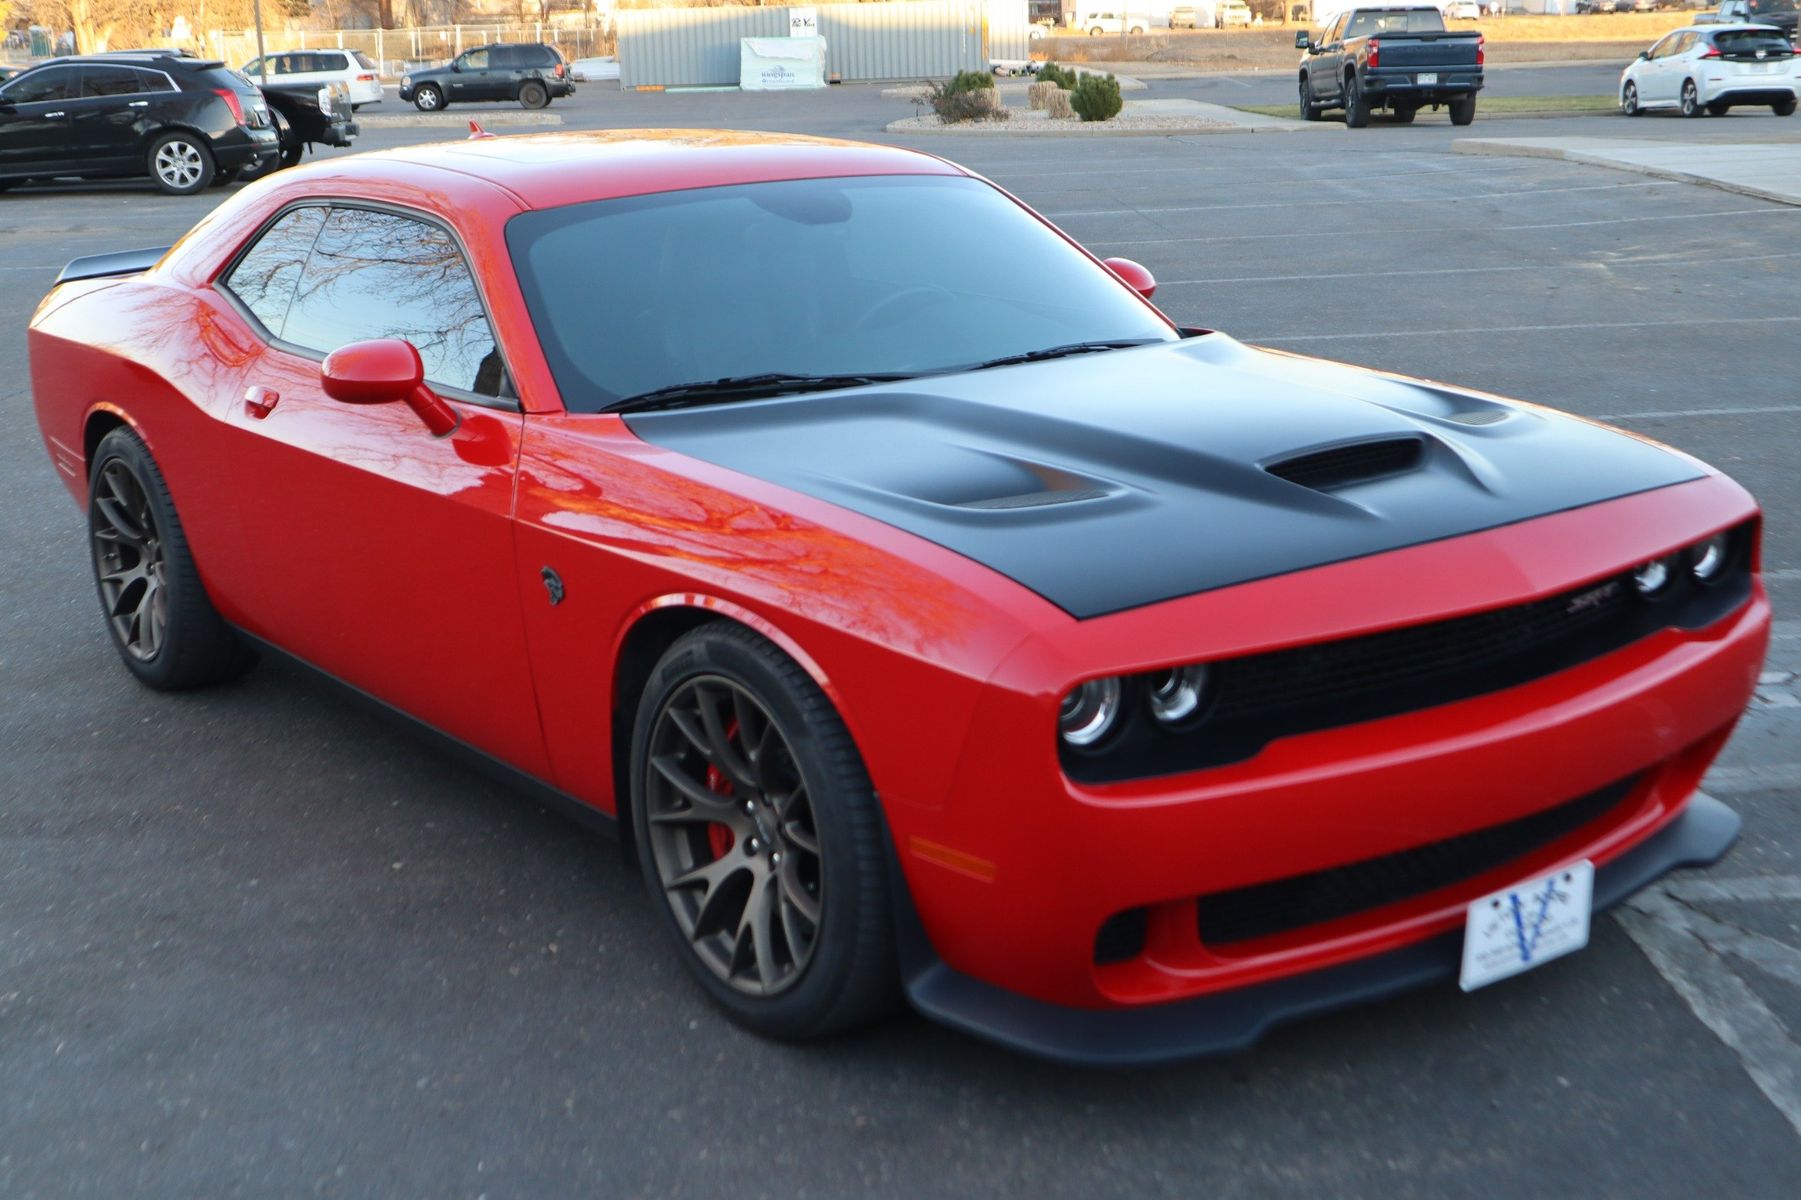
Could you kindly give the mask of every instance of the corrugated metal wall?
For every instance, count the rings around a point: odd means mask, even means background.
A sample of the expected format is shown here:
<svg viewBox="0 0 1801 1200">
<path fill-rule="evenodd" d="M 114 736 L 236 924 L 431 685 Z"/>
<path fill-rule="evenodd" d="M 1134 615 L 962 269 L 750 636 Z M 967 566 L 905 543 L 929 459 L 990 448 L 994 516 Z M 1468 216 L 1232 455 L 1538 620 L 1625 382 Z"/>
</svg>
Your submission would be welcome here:
<svg viewBox="0 0 1801 1200">
<path fill-rule="evenodd" d="M 846 81 L 891 80 L 947 77 L 960 70 L 984 69 L 992 60 L 1027 58 L 1026 0 L 896 0 L 890 3 L 816 5 L 819 30 L 827 45 L 827 71 Z M 739 77 L 739 39 L 746 37 L 784 37 L 788 31 L 787 8 L 623 9 L 615 14 L 622 87 L 736 85 Z"/>
</svg>

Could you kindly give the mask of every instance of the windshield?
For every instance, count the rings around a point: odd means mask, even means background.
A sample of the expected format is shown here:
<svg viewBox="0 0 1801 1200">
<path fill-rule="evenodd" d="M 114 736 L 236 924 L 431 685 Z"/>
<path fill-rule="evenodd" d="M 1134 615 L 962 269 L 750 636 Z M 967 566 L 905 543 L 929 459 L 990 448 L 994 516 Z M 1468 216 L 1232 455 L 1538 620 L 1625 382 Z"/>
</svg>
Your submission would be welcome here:
<svg viewBox="0 0 1801 1200">
<path fill-rule="evenodd" d="M 1442 32 L 1446 30 L 1442 15 L 1437 9 L 1384 11 L 1378 10 L 1357 12 L 1352 18 L 1343 37 L 1349 39 L 1385 33 L 1415 33 Z"/>
<path fill-rule="evenodd" d="M 1027 212 L 986 183 L 964 177 L 894 176 L 776 182 L 699 189 L 595 202 L 518 215 L 507 226 L 508 245 L 527 304 L 565 403 L 573 411 L 596 411 L 620 399 L 690 383 L 758 375 L 917 375 L 957 369 L 1001 357 L 1092 341 L 1176 340 L 1179 334 L 1153 310 Z"/>
<path fill-rule="evenodd" d="M 1797 0 L 1750 0 L 1748 11 L 1754 15 L 1797 11 Z"/>
</svg>

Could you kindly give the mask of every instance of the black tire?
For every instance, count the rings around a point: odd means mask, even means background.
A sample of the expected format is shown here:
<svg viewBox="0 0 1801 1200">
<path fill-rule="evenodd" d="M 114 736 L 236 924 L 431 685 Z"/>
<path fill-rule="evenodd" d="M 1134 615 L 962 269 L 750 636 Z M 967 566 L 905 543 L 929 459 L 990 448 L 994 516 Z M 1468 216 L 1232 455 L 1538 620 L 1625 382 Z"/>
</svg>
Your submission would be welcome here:
<svg viewBox="0 0 1801 1200">
<path fill-rule="evenodd" d="M 1104 31 L 1100 26 L 1094 26 L 1089 31 L 1089 37 L 1099 37 L 1103 35 Z"/>
<path fill-rule="evenodd" d="M 1731 106 L 1728 102 L 1722 101 L 1715 101 L 1709 103 L 1706 107 L 1708 114 L 1715 117 L 1723 117 L 1729 113 Z"/>
<path fill-rule="evenodd" d="M 1450 101 L 1446 105 L 1452 126 L 1467 126 L 1473 123 L 1476 111 L 1476 96 L 1472 93 Z"/>
<path fill-rule="evenodd" d="M 883 817 L 859 753 L 830 702 L 806 672 L 767 640 L 740 625 L 717 621 L 682 636 L 660 660 L 646 684 L 634 724 L 630 767 L 634 838 L 648 891 L 689 972 L 735 1021 L 760 1035 L 786 1040 L 806 1040 L 867 1023 L 893 1009 L 899 993 Z M 787 871 L 798 871 L 810 854 L 816 872 L 809 887 L 817 921 L 803 962 L 789 918 L 802 910 L 790 904 Z M 760 954 L 742 963 L 747 928 L 753 952 L 759 948 L 750 910 L 766 885 L 781 916 L 779 944 L 773 940 L 774 918 L 766 919 L 764 938 L 772 971 L 783 967 L 777 951 L 788 946 L 785 973 L 770 983 Z M 716 746 L 714 730 L 736 757 L 736 770 L 753 774 L 763 788 L 779 775 L 789 782 L 781 790 L 742 788 L 726 772 L 694 774 L 716 757 L 699 746 Z M 730 860 L 738 865 L 711 872 L 699 899 L 678 880 L 702 867 Z M 724 849 L 714 842 L 713 796 L 719 796 L 720 819 L 735 823 Z M 813 850 L 794 831 L 799 798 L 803 793 Z M 705 722 L 701 704 L 711 705 L 714 719 L 697 740 L 691 732 Z M 743 727 L 761 722 L 754 755 Z M 776 791 L 786 790 L 788 808 L 771 807 Z M 729 725 L 716 698 L 722 694 L 732 705 Z"/>
<path fill-rule="evenodd" d="M 1310 80 L 1304 76 L 1299 79 L 1299 94 L 1298 98 L 1301 118 L 1306 121 L 1319 121 L 1321 117 L 1320 109 L 1314 102 L 1311 95 Z"/>
<path fill-rule="evenodd" d="M 1702 116 L 1706 110 L 1699 101 L 1697 84 L 1690 78 L 1684 81 L 1680 95 L 1680 111 L 1684 117 L 1695 118 Z"/>
<path fill-rule="evenodd" d="M 233 168 L 228 170 L 220 170 L 216 172 L 210 186 L 214 188 L 222 188 L 234 182 L 240 177 L 242 168 Z"/>
<path fill-rule="evenodd" d="M 1637 88 L 1635 82 L 1627 82 L 1624 87 L 1622 94 L 1621 106 L 1624 113 L 1629 117 L 1641 116 L 1645 111 L 1639 104 Z"/>
<path fill-rule="evenodd" d="M 150 177 L 165 194 L 185 196 L 203 191 L 211 185 L 216 170 L 210 149 L 204 137 L 183 130 L 161 136 L 151 145 L 146 162 Z"/>
<path fill-rule="evenodd" d="M 1787 100 L 1771 104 L 1772 113 L 1780 117 L 1793 116 L 1797 109 L 1797 100 L 1792 98 Z"/>
<path fill-rule="evenodd" d="M 1395 122 L 1401 124 L 1409 124 L 1413 122 L 1417 113 L 1417 109 L 1414 105 L 1402 104 L 1396 106 L 1392 111 L 1392 116 Z"/>
<path fill-rule="evenodd" d="M 1142 26 L 1135 26 L 1130 28 L 1128 32 L 1132 35 L 1143 35 L 1145 31 Z"/>
<path fill-rule="evenodd" d="M 436 84 L 425 83 L 416 86 L 413 102 L 418 110 L 425 112 L 442 111 L 447 105 L 443 92 Z"/>
<path fill-rule="evenodd" d="M 140 682 L 156 690 L 175 690 L 224 681 L 242 674 L 255 660 L 245 643 L 221 618 L 208 598 L 160 469 L 140 439 L 128 429 L 116 428 L 100 439 L 90 471 L 88 514 L 90 552 L 105 625 L 121 660 Z M 135 541 L 128 535 L 133 528 L 140 536 Z"/>
<path fill-rule="evenodd" d="M 524 108 L 536 110 L 546 107 L 550 100 L 548 90 L 542 82 L 535 80 L 527 80 L 520 87 L 518 94 L 518 101 Z"/>
<path fill-rule="evenodd" d="M 1370 110 L 1362 92 L 1361 86 L 1355 74 L 1351 73 L 1345 78 L 1343 103 L 1346 127 L 1351 128 L 1362 128 L 1368 125 Z"/>
</svg>

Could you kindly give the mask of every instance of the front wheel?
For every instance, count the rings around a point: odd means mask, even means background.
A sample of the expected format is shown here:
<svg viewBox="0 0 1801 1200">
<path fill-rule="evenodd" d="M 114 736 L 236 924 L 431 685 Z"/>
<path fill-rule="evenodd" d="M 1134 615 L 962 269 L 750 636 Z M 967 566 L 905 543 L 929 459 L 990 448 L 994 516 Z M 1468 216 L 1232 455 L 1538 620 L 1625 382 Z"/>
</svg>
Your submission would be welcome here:
<svg viewBox="0 0 1801 1200">
<path fill-rule="evenodd" d="M 1355 74 L 1347 75 L 1344 86 L 1344 109 L 1346 126 L 1350 128 L 1362 128 L 1367 125 L 1370 113 L 1368 105 L 1362 93 L 1361 86 Z"/>
<path fill-rule="evenodd" d="M 549 102 L 548 89 L 540 82 L 532 80 L 524 83 L 521 87 L 518 94 L 518 100 L 523 107 L 529 109 L 541 109 L 547 106 Z"/>
<path fill-rule="evenodd" d="M 1680 95 L 1680 110 L 1683 116 L 1693 118 L 1701 116 L 1704 110 L 1699 100 L 1698 89 L 1693 79 L 1684 81 Z"/>
<path fill-rule="evenodd" d="M 102 609 L 111 639 L 126 667 L 143 683 L 158 690 L 180 689 L 232 678 L 246 670 L 253 659 L 243 643 L 215 610 L 205 590 L 161 472 L 139 437 L 120 427 L 101 438 L 90 470 L 88 516 L 91 556 Z"/>
<path fill-rule="evenodd" d="M 1306 121 L 1320 121 L 1320 110 L 1312 99 L 1309 79 L 1303 77 L 1299 83 L 1299 106 L 1301 118 Z"/>
<path fill-rule="evenodd" d="M 215 174 L 215 166 L 209 149 L 197 135 L 182 132 L 165 135 L 154 142 L 149 151 L 148 162 L 150 174 L 161 190 L 170 195 L 190 195 L 205 190 L 211 183 Z"/>
<path fill-rule="evenodd" d="M 438 111 L 445 107 L 445 98 L 440 88 L 432 84 L 421 84 L 415 89 L 414 104 L 419 111 L 430 112 Z"/>
<path fill-rule="evenodd" d="M 1089 37 L 1099 37 L 1103 35 L 1104 31 L 1100 26 L 1094 26 L 1089 31 Z"/>
<path fill-rule="evenodd" d="M 800 1041 L 864 1023 L 891 1008 L 898 989 L 887 858 L 878 803 L 855 745 L 831 703 L 808 674 L 766 639 L 741 626 L 719 621 L 693 630 L 672 644 L 647 681 L 631 739 L 631 795 L 634 837 L 648 890 L 691 975 L 737 1022 L 764 1036 Z"/>
<path fill-rule="evenodd" d="M 1772 112 L 1779 117 L 1786 117 L 1791 116 L 1797 111 L 1797 101 L 1794 97 L 1786 100 L 1777 102 L 1771 105 Z"/>
<path fill-rule="evenodd" d="M 1641 116 L 1644 110 L 1640 105 L 1638 93 L 1635 83 L 1628 82 L 1623 89 L 1621 105 L 1624 114 L 1630 117 Z"/>
<path fill-rule="evenodd" d="M 1476 110 L 1476 97 L 1473 93 L 1450 101 L 1446 106 L 1449 114 L 1451 123 L 1455 126 L 1467 126 L 1473 123 Z"/>
</svg>

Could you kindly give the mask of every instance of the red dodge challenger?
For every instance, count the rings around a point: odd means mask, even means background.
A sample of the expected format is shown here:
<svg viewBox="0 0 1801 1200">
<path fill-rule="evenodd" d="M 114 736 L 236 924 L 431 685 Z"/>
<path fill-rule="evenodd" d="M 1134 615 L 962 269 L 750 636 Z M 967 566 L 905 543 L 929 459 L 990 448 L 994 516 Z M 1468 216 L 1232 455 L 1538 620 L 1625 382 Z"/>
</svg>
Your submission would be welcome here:
<svg viewBox="0 0 1801 1200">
<path fill-rule="evenodd" d="M 901 996 L 943 1023 L 1052 1059 L 1129 1065 L 1242 1048 L 1280 1021 L 1452 977 L 1474 988 L 1583 946 L 1592 914 L 1678 865 L 1714 862 L 1737 836 L 1738 817 L 1696 789 L 1748 700 L 1769 637 L 1756 503 L 1729 479 L 1670 448 L 1538 406 L 1253 347 L 1163 317 L 1144 267 L 1096 258 L 988 181 L 929 155 L 845 142 L 722 132 L 638 132 L 478 140 L 333 159 L 240 190 L 172 248 L 77 259 L 34 314 L 29 339 L 35 406 L 52 460 L 86 513 L 103 618 L 125 666 L 151 688 L 188 688 L 240 674 L 258 652 L 295 658 L 395 710 L 545 799 L 619 830 L 684 963 L 731 1017 L 771 1037 L 806 1038 L 871 1020 Z"/>
</svg>

